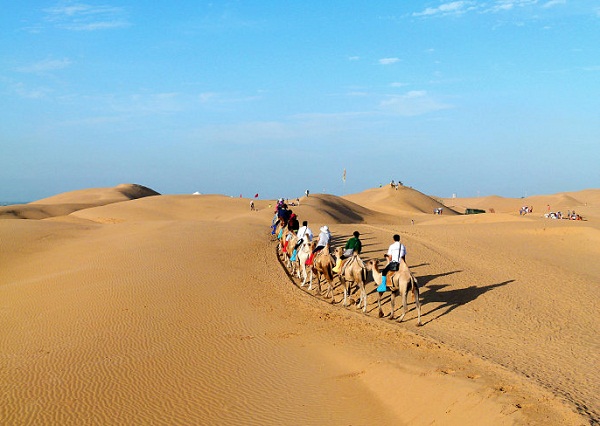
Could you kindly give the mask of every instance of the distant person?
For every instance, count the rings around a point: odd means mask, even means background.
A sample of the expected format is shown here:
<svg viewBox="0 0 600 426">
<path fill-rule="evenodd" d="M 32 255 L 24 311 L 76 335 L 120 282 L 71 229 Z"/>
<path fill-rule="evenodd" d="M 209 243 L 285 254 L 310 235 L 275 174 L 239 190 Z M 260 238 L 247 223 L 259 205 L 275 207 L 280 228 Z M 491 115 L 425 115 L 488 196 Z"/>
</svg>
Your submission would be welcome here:
<svg viewBox="0 0 600 426">
<path fill-rule="evenodd" d="M 255 209 L 254 201 L 252 199 L 250 202 L 250 210 L 252 211 L 256 210 Z"/>
<path fill-rule="evenodd" d="M 306 197 L 309 197 L 309 193 L 310 193 L 308 189 L 306 189 L 305 192 Z"/>
<path fill-rule="evenodd" d="M 400 235 L 396 234 L 393 237 L 393 243 L 389 246 L 388 251 L 384 256 L 388 261 L 388 263 L 382 272 L 382 284 L 378 287 L 378 291 L 385 291 L 387 276 L 386 276 L 389 271 L 398 271 L 401 260 L 405 261 L 406 249 L 404 245 L 400 243 Z M 383 290 L 379 290 L 379 288 L 383 288 Z"/>
</svg>

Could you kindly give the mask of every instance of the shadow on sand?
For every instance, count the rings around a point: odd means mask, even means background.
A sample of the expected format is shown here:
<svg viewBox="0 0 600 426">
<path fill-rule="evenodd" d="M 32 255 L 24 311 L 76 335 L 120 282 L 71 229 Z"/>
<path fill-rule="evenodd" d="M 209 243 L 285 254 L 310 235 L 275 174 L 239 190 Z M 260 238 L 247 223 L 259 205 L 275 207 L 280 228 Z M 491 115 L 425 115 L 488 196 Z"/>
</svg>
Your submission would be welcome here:
<svg viewBox="0 0 600 426">
<path fill-rule="evenodd" d="M 425 306 L 432 303 L 441 304 L 432 310 L 423 314 L 423 317 L 429 317 L 435 315 L 434 317 L 424 322 L 423 326 L 451 312 L 455 309 L 476 299 L 480 296 L 496 288 L 506 285 L 516 280 L 509 280 L 500 283 L 483 286 L 477 286 L 473 285 L 466 288 L 443 291 L 439 291 L 449 286 L 447 285 L 432 285 L 427 287 L 427 291 L 421 294 L 421 303 Z M 419 283 L 422 277 L 418 277 Z"/>
</svg>

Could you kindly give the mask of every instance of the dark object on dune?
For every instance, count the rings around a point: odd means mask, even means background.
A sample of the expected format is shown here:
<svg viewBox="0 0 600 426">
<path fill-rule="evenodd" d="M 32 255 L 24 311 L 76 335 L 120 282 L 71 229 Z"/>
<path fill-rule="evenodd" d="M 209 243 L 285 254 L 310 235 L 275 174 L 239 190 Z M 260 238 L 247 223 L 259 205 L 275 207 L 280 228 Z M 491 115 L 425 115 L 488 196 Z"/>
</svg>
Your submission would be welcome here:
<svg viewBox="0 0 600 426">
<path fill-rule="evenodd" d="M 465 210 L 465 214 L 467 215 L 472 214 L 477 214 L 486 213 L 486 211 L 481 209 L 468 208 Z"/>
</svg>

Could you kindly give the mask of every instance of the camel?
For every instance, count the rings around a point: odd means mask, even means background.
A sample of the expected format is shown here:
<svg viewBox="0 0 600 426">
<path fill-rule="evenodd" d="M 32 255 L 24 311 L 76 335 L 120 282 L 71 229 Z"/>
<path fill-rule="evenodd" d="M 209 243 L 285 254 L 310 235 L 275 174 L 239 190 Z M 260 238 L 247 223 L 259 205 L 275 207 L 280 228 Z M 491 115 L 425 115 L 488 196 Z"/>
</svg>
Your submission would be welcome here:
<svg viewBox="0 0 600 426">
<path fill-rule="evenodd" d="M 284 249 L 283 253 L 288 269 L 290 269 L 292 275 L 294 275 L 295 270 L 298 263 L 291 260 L 293 252 L 295 246 L 297 242 L 297 235 L 292 231 L 288 231 L 288 232 L 285 238 L 284 245 Z"/>
<path fill-rule="evenodd" d="M 409 269 L 405 261 L 402 258 L 400 264 L 398 271 L 392 271 L 388 272 L 387 279 L 388 286 L 391 290 L 391 306 L 390 319 L 394 319 L 395 303 L 395 297 L 401 294 L 403 303 L 403 312 L 398 321 L 401 322 L 407 313 L 407 294 L 409 290 L 412 290 L 418 315 L 418 326 L 422 326 L 421 317 L 421 313 L 418 284 L 416 279 Z M 372 260 L 368 262 L 368 269 L 372 271 L 374 281 L 379 286 L 382 281 L 382 275 L 379 269 L 378 260 Z M 378 297 L 379 317 L 383 317 L 383 312 L 381 304 L 381 294 L 383 293 L 378 292 Z"/>
<path fill-rule="evenodd" d="M 298 268 L 298 278 L 303 280 L 300 287 L 305 287 L 308 276 L 308 272 L 306 262 L 310 255 L 312 247 L 311 243 L 308 242 L 304 242 L 298 247 L 296 256 L 297 260 Z M 310 271 L 310 283 L 312 283 L 312 268 L 308 268 Z M 312 290 L 312 285 L 309 285 L 309 290 Z"/>
<path fill-rule="evenodd" d="M 314 256 L 313 261 L 309 283 L 309 290 L 312 290 L 312 278 L 314 273 L 316 276 L 318 296 L 321 294 L 321 277 L 323 276 L 327 282 L 328 286 L 325 297 L 331 296 L 331 303 L 334 303 L 333 284 L 333 274 L 332 270 L 335 264 L 335 260 L 331 255 L 329 251 L 329 245 L 327 245 Z M 314 241 L 308 244 L 312 251 L 314 248 L 316 243 Z"/>
<path fill-rule="evenodd" d="M 360 291 L 360 296 L 356 304 L 358 309 L 363 303 L 363 312 L 366 313 L 367 307 L 367 294 L 365 289 L 366 279 L 366 270 L 364 262 L 359 257 L 357 252 L 353 252 L 355 253 L 349 258 L 345 260 L 340 269 L 339 276 L 340 282 L 343 286 L 344 290 L 343 306 L 348 306 L 347 298 L 349 297 L 350 283 L 353 283 L 357 285 Z M 343 247 L 339 247 L 334 250 L 334 253 L 338 260 L 340 259 L 344 251 Z"/>
</svg>

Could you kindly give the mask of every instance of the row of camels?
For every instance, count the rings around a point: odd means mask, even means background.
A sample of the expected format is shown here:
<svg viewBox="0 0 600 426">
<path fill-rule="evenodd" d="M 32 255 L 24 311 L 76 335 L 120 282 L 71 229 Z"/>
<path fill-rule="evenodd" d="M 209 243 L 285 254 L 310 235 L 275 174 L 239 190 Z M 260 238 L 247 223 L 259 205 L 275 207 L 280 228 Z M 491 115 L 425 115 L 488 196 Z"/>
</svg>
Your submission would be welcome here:
<svg viewBox="0 0 600 426">
<path fill-rule="evenodd" d="M 335 269 L 336 261 L 341 259 L 344 249 L 340 247 L 335 248 L 331 255 L 331 248 L 327 246 L 316 254 L 313 259 L 312 265 L 305 264 L 316 245 L 316 241 L 304 242 L 295 250 L 298 239 L 295 233 L 279 225 L 276 232 L 278 243 L 278 251 L 291 275 L 297 277 L 301 282 L 300 287 L 308 286 L 308 291 L 313 291 L 313 276 L 316 276 L 316 295 L 323 295 L 321 283 L 324 279 L 326 286 L 324 297 L 332 303 L 336 303 L 334 295 L 334 281 L 336 275 L 343 289 L 343 298 L 340 302 L 346 307 L 350 305 L 350 297 L 352 286 L 357 287 L 358 295 L 356 302 L 356 307 L 366 313 L 368 304 L 366 287 L 368 271 L 372 274 L 373 281 L 379 286 L 382 281 L 382 271 L 378 260 L 363 261 L 357 252 L 344 261 L 339 271 Z M 401 260 L 399 270 L 388 272 L 386 291 L 390 291 L 390 300 L 391 310 L 388 317 L 395 320 L 395 300 L 397 296 L 402 296 L 403 310 L 398 322 L 403 320 L 408 310 L 407 303 L 408 292 L 412 292 L 418 316 L 417 325 L 422 325 L 418 283 L 405 261 Z M 378 316 L 383 318 L 382 299 L 384 293 L 378 291 Z"/>
</svg>

